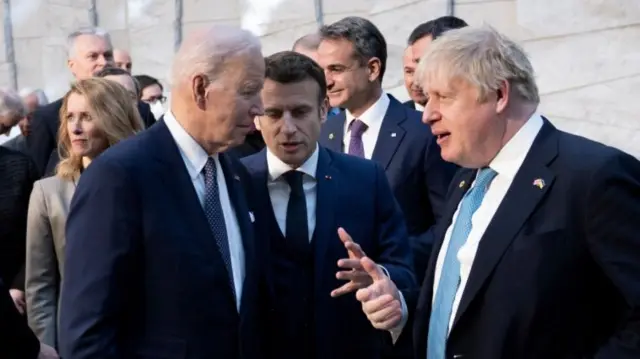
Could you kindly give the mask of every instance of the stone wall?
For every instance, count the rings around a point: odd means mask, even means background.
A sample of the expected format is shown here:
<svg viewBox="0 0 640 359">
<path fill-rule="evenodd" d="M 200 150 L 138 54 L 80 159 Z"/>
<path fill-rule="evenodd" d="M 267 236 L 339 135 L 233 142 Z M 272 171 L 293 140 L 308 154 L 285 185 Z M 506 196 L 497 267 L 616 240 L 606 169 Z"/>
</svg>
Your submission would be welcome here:
<svg viewBox="0 0 640 359">
<path fill-rule="evenodd" d="M 384 85 L 389 92 L 402 99 L 407 98 L 402 85 L 401 58 L 406 38 L 413 28 L 421 22 L 446 14 L 447 0 L 319 0 L 322 10 L 319 14 L 313 0 L 9 0 L 18 86 L 23 87 L 41 87 L 54 98 L 62 94 L 71 79 L 66 67 L 65 36 L 78 26 L 96 24 L 110 31 L 115 46 L 131 50 L 134 62 L 133 73 L 145 73 L 160 78 L 165 83 L 176 43 L 193 29 L 215 23 L 234 24 L 248 28 L 261 36 L 266 54 L 289 48 L 296 38 L 315 30 L 320 22 L 329 23 L 349 15 L 363 16 L 373 21 L 386 36 L 389 46 L 388 74 Z M 456 0 L 454 10 L 456 15 L 473 24 L 487 23 L 521 42 L 532 58 L 542 96 L 542 111 L 559 127 L 616 146 L 640 157 L 640 101 L 636 100 L 636 85 L 640 85 L 640 0 Z M 0 46 L 0 85 L 7 86 L 13 82 L 5 48 Z"/>
</svg>

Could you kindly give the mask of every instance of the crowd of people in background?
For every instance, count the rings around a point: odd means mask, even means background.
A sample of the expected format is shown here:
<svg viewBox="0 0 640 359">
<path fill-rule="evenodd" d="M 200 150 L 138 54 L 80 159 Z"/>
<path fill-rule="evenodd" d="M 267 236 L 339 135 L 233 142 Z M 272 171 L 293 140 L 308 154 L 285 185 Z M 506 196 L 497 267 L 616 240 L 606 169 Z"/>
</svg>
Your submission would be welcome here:
<svg viewBox="0 0 640 359">
<path fill-rule="evenodd" d="M 286 50 L 264 57 L 259 38 L 240 28 L 216 25 L 188 35 L 173 58 L 169 89 L 149 75 L 132 75 L 134 61 L 127 51 L 113 48 L 107 31 L 86 27 L 68 35 L 68 67 L 74 79 L 64 97 L 51 102 L 41 89 L 0 90 L 0 136 L 11 135 L 0 147 L 0 334 L 0 357 L 24 359 L 220 358 L 225 359 L 299 358 L 310 359 L 462 359 L 640 358 L 640 256 L 639 251 L 640 161 L 621 151 L 559 130 L 538 109 L 540 99 L 532 65 L 522 47 L 491 27 L 472 27 L 459 17 L 445 16 L 420 24 L 409 34 L 401 65 L 409 101 L 402 103 L 382 89 L 388 58 L 386 38 L 370 20 L 352 15 L 302 37 Z"/>
</svg>

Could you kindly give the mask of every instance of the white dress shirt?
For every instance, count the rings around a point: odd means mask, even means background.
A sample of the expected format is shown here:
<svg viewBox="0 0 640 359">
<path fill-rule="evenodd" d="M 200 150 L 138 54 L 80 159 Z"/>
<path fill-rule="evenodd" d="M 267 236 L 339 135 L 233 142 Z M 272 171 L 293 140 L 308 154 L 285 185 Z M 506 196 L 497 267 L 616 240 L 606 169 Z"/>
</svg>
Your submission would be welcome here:
<svg viewBox="0 0 640 359">
<path fill-rule="evenodd" d="M 239 311 L 241 301 L 243 284 L 245 276 L 245 258 L 243 244 L 240 230 L 236 214 L 231 203 L 224 174 L 217 154 L 210 156 L 215 160 L 217 172 L 217 178 L 220 200 L 227 233 L 233 278 L 236 296 L 236 305 Z M 170 110 L 164 116 L 164 120 L 179 149 L 183 160 L 201 204 L 204 209 L 205 193 L 205 187 L 204 176 L 202 171 L 209 157 L 205 151 L 185 130 L 175 118 Z"/>
<path fill-rule="evenodd" d="M 268 149 L 266 156 L 269 174 L 268 179 L 267 186 L 275 217 L 282 234 L 286 236 L 286 223 L 288 203 L 291 190 L 286 180 L 282 175 L 287 172 L 293 170 L 290 166 L 282 161 Z M 303 188 L 306 202 L 309 242 L 312 239 L 316 223 L 316 202 L 317 198 L 316 194 L 317 186 L 316 174 L 318 162 L 319 148 L 317 144 L 315 150 L 309 158 L 299 167 L 295 170 L 303 173 Z"/>
<path fill-rule="evenodd" d="M 424 112 L 425 108 L 425 106 L 423 106 L 415 102 L 414 103 L 414 109 L 421 112 Z"/>
<path fill-rule="evenodd" d="M 364 150 L 364 155 L 366 159 L 371 159 L 377 142 L 383 120 L 387 112 L 390 102 L 389 96 L 384 92 L 382 92 L 378 100 L 361 115 L 360 117 L 356 118 L 347 110 L 346 111 L 346 117 L 343 142 L 344 146 L 344 152 L 348 154 L 351 135 L 350 132 L 350 125 L 353 120 L 357 119 L 366 124 L 367 128 L 362 135 L 363 146 Z"/>
<path fill-rule="evenodd" d="M 450 330 L 471 271 L 474 260 L 481 240 L 518 172 L 543 124 L 542 118 L 535 113 L 514 136 L 499 152 L 488 166 L 498 173 L 489 186 L 481 204 L 472 217 L 472 228 L 465 243 L 461 246 L 457 254 L 457 258 L 460 263 L 460 284 L 457 290 L 451 313 L 449 329 Z M 433 301 L 437 291 L 444 261 L 451 237 L 452 231 L 460 209 L 459 205 L 446 232 L 443 244 L 437 258 L 433 289 Z M 472 187 L 476 184 L 474 180 Z"/>
<path fill-rule="evenodd" d="M 499 152 L 488 166 L 498 173 L 491 183 L 480 206 L 472 217 L 472 228 L 466 241 L 460 248 L 457 254 L 460 265 L 460 283 L 454 301 L 450 318 L 449 331 L 451 330 L 465 287 L 467 283 L 480 242 L 526 157 L 535 139 L 543 125 L 543 121 L 539 114 L 534 114 Z M 453 216 L 451 224 L 448 228 L 437 259 L 434 277 L 432 304 L 435 299 L 447 250 L 451 237 L 451 233 L 459 212 L 460 203 Z M 402 296 L 403 318 L 399 326 L 391 331 L 395 342 L 406 322 L 407 316 L 406 305 Z"/>
</svg>

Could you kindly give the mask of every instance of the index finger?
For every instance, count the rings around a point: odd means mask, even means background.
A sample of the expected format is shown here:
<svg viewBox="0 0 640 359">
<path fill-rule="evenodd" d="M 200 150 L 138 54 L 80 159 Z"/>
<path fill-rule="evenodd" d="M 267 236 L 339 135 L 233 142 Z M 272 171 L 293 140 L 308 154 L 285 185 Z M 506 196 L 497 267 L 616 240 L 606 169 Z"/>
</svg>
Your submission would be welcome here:
<svg viewBox="0 0 640 359">
<path fill-rule="evenodd" d="M 360 260 L 363 268 L 371 278 L 375 281 L 383 280 L 386 277 L 384 273 L 380 267 L 368 257 L 364 257 Z"/>
<path fill-rule="evenodd" d="M 346 244 L 346 243 L 353 242 L 352 238 L 351 237 L 344 228 L 340 227 L 338 229 L 338 235 L 341 241 Z"/>
</svg>

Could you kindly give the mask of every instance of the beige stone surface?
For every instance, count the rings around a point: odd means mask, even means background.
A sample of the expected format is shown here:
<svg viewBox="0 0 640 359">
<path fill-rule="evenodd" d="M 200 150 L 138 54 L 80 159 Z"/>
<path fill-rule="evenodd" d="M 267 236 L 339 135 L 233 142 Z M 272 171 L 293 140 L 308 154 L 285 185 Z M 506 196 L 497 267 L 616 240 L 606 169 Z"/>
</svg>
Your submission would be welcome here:
<svg viewBox="0 0 640 359">
<path fill-rule="evenodd" d="M 98 14 L 98 22 L 100 27 L 109 31 L 120 30 L 126 30 L 128 25 L 127 20 L 127 0 L 95 0 Z"/>
<path fill-rule="evenodd" d="M 465 20 L 469 25 L 476 26 L 487 24 L 493 27 L 500 32 L 507 34 L 512 38 L 519 41 L 535 38 L 536 36 L 535 32 L 523 26 L 519 23 L 518 12 L 518 3 L 513 0 L 502 0 L 500 1 L 480 1 L 460 3 L 456 2 L 455 11 L 455 15 Z"/>
<path fill-rule="evenodd" d="M 13 34 L 14 38 L 31 38 L 44 36 L 46 34 L 45 19 L 47 12 L 48 4 L 47 0 L 11 0 L 10 2 L 12 15 Z"/>
<path fill-rule="evenodd" d="M 184 1 L 183 14 L 183 20 L 185 23 L 209 21 L 216 21 L 235 20 L 241 16 L 240 3 L 239 1 L 218 0 L 191 0 L 187 1 Z"/>
<path fill-rule="evenodd" d="M 526 42 L 524 46 L 531 58 L 537 74 L 538 84 L 542 93 L 547 93 L 579 87 L 619 78 L 640 74 L 640 25 L 593 32 L 588 32 L 565 37 L 549 38 Z"/>
<path fill-rule="evenodd" d="M 39 87 L 43 80 L 42 75 L 42 66 L 43 58 L 42 53 L 43 47 L 41 38 L 26 38 L 24 39 L 15 39 L 14 44 L 15 58 L 17 67 L 18 83 L 19 87 Z"/>
</svg>

